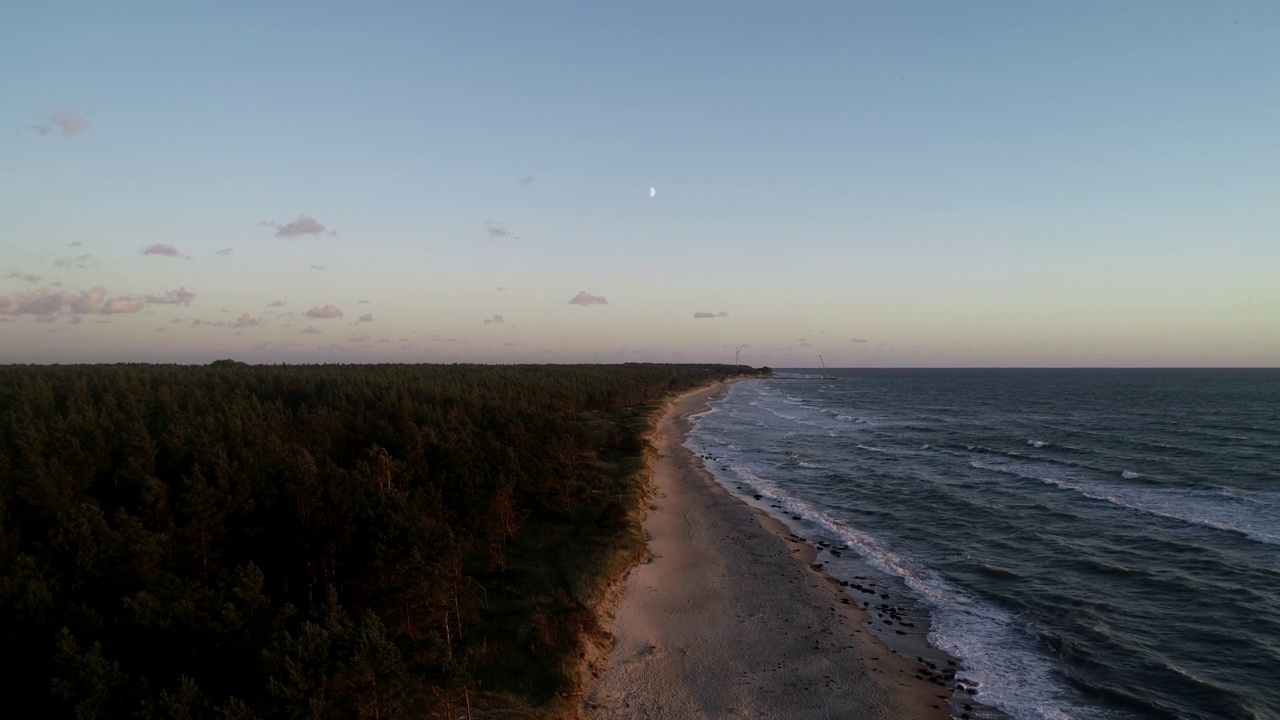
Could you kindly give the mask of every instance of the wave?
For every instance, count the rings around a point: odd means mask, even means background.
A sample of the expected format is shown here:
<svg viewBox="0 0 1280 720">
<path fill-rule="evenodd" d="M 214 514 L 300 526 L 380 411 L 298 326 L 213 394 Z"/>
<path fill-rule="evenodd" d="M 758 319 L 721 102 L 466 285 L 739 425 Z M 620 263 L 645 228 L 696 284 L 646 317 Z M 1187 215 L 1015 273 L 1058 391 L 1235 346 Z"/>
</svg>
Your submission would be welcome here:
<svg viewBox="0 0 1280 720">
<path fill-rule="evenodd" d="M 984 564 L 979 567 L 979 571 L 989 576 L 1004 579 L 1022 579 L 1021 575 L 1013 570 L 989 564 Z"/>
<path fill-rule="evenodd" d="M 1233 502 L 1234 496 L 1219 491 L 1207 492 L 1195 489 L 1162 487 L 1158 485 L 1140 486 L 1120 486 L 1054 477 L 1042 469 L 993 464 L 975 460 L 968 463 L 974 468 L 1037 481 L 1079 494 L 1090 499 L 1108 502 L 1112 505 L 1135 511 L 1217 530 L 1235 533 L 1254 541 L 1270 545 L 1280 545 L 1280 514 L 1276 507 L 1264 501 L 1248 498 L 1242 503 Z M 1142 478 L 1141 474 L 1126 472 L 1125 479 Z M 1252 502 L 1243 509 L 1237 506 Z"/>
<path fill-rule="evenodd" d="M 1238 534 L 1256 542 L 1272 545 L 1280 545 L 1280 513 L 1275 517 L 1266 517 L 1264 513 L 1241 512 L 1227 503 L 1214 503 L 1211 495 L 1193 490 L 1136 488 L 1072 482 L 1055 478 L 1039 478 L 1044 483 L 1122 508 L 1216 530 Z"/>
<path fill-rule="evenodd" d="M 869 565 L 930 610 L 930 642 L 964 660 L 961 679 L 982 689 L 977 698 L 1016 718 L 1099 717 L 1104 701 L 1122 715 L 1190 717 L 1211 689 L 1177 671 L 1188 668 L 1211 683 L 1232 680 L 1241 712 L 1222 715 L 1270 717 L 1280 696 L 1260 685 L 1280 654 L 1280 464 L 1280 445 L 1261 413 L 1239 414 L 1235 429 L 1174 402 L 1139 419 L 1122 397 L 1052 393 L 1031 417 L 1019 396 L 923 376 L 870 379 L 855 396 L 841 388 L 778 383 L 774 393 L 757 393 L 769 383 L 740 383 L 734 404 L 745 417 L 724 413 L 702 426 L 740 446 L 709 467 L 732 492 L 767 495 L 766 507 L 804 536 L 825 538 L 850 551 L 826 566 L 829 573 Z M 1058 655 L 1038 628 L 1042 623 L 1060 626 L 1076 643 L 1073 650 Z M 1198 649 L 1217 643 L 1215 632 L 1240 634 L 1238 640 L 1219 642 L 1229 657 L 1205 659 Z M 1097 615 L 1052 622 L 1078 610 L 1075 604 L 1102 597 Z M 1192 618 L 1204 620 L 1204 639 L 1185 631 L 1143 632 L 1155 627 L 1200 628 Z M 839 472 L 803 470 L 795 463 L 828 463 Z M 1194 602 L 1214 602 L 1210 616 L 1187 611 Z M 972 543 L 984 551 L 953 558 Z M 1148 661 L 1166 656 L 1171 666 L 1157 667 Z M 821 430 L 840 433 L 841 439 L 829 442 Z M 796 396 L 819 398 L 816 405 L 796 401 Z M 748 418 L 764 420 L 768 427 L 753 428 Z M 791 441 L 778 439 L 784 430 L 797 433 Z"/>
<path fill-rule="evenodd" d="M 741 484 L 778 507 L 768 510 L 784 523 L 802 522 L 811 534 L 815 529 L 856 553 L 871 567 L 899 580 L 932 611 L 929 643 L 963 661 L 957 677 L 970 687 L 980 690 L 979 700 L 1014 717 L 1054 718 L 1100 718 L 1109 717 L 1079 704 L 1071 689 L 1057 679 L 1052 661 L 1036 650 L 1034 637 L 1025 633 L 1016 617 L 961 590 L 927 568 L 920 568 L 913 560 L 893 551 L 873 535 L 855 528 L 817 504 L 792 496 L 777 484 L 757 474 L 737 461 L 713 472 L 713 477 L 732 491 Z M 986 572 L 1017 577 L 1014 572 L 990 565 Z M 838 575 L 838 566 L 829 565 L 828 570 Z"/>
</svg>

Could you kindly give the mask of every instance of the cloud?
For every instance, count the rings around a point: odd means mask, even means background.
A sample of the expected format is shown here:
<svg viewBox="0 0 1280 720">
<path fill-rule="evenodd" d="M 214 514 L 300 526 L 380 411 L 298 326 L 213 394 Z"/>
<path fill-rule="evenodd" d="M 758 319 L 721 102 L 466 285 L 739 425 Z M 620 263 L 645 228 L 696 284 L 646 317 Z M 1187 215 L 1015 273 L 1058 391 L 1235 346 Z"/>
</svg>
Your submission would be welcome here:
<svg viewBox="0 0 1280 720">
<path fill-rule="evenodd" d="M 309 269 L 318 270 L 322 270 L 326 269 L 327 266 L 323 265 L 318 265 L 312 264 L 314 265 L 309 265 Z"/>
<path fill-rule="evenodd" d="M 44 287 L 0 296 L 0 315 L 32 315 L 50 317 L 67 312 L 74 314 L 115 314 L 140 312 L 142 304 L 130 297 L 108 297 L 106 289 L 99 286 L 77 294 L 65 291 L 53 292 Z"/>
<path fill-rule="evenodd" d="M 324 332 L 313 326 L 309 326 L 298 332 L 301 334 L 320 334 Z"/>
<path fill-rule="evenodd" d="M 368 342 L 371 338 L 371 336 L 367 334 L 360 334 L 362 335 L 351 336 L 347 338 L 347 342 L 352 343 L 361 343 Z"/>
<path fill-rule="evenodd" d="M 37 283 L 42 280 L 42 276 L 31 273 L 27 273 L 25 274 L 20 271 L 15 270 L 6 275 L 7 278 L 16 279 L 30 283 Z"/>
<path fill-rule="evenodd" d="M 709 311 L 696 311 L 693 315 L 694 319 L 725 317 L 729 316 L 729 313 L 722 311 L 717 313 Z"/>
<path fill-rule="evenodd" d="M 90 122 L 84 116 L 74 112 L 56 112 L 50 114 L 44 122 L 30 127 L 41 135 L 47 135 L 56 130 L 64 137 L 76 135 L 88 128 Z"/>
<path fill-rule="evenodd" d="M 74 241 L 70 243 L 65 247 L 80 247 L 84 244 L 83 243 L 79 241 Z"/>
<path fill-rule="evenodd" d="M 591 294 L 585 291 L 581 291 L 568 301 L 569 304 L 584 306 L 599 305 L 609 305 L 608 300 L 604 297 Z"/>
<path fill-rule="evenodd" d="M 167 244 L 154 244 L 141 250 L 139 254 L 148 255 L 159 255 L 171 257 L 182 257 L 174 246 Z"/>
<path fill-rule="evenodd" d="M 370 323 L 374 322 L 374 317 L 370 312 L 365 314 L 361 315 L 357 321 L 357 323 Z"/>
<path fill-rule="evenodd" d="M 282 300 L 276 300 L 271 302 L 266 306 L 271 308 L 278 307 L 286 306 L 286 302 Z"/>
<path fill-rule="evenodd" d="M 172 324 L 176 324 L 179 323 L 184 322 L 184 318 L 174 318 L 169 321 L 171 325 Z"/>
<path fill-rule="evenodd" d="M 504 316 L 496 314 L 484 320 L 484 324 L 504 324 Z"/>
<path fill-rule="evenodd" d="M 100 263 L 93 256 L 86 254 L 82 254 L 77 256 L 69 258 L 58 258 L 53 261 L 55 267 L 66 269 L 84 269 L 90 267 L 98 267 Z"/>
<path fill-rule="evenodd" d="M 199 319 L 192 320 L 192 327 L 202 326 L 223 327 L 227 327 L 228 323 L 224 321 L 207 321 Z"/>
<path fill-rule="evenodd" d="M 508 286 L 500 286 L 496 289 L 501 292 L 508 290 Z"/>
<path fill-rule="evenodd" d="M 812 347 L 808 340 L 805 338 L 798 338 L 797 341 L 799 347 L 803 348 L 807 348 Z"/>
<path fill-rule="evenodd" d="M 357 301 L 358 304 L 370 304 L 371 302 L 372 301 L 366 299 L 362 299 Z"/>
<path fill-rule="evenodd" d="M 261 319 L 253 318 L 248 312 L 242 313 L 232 325 L 232 327 L 241 328 L 253 327 L 261 324 Z"/>
<path fill-rule="evenodd" d="M 304 314 L 308 317 L 319 319 L 334 319 L 343 317 L 343 312 L 331 303 L 323 307 L 313 307 Z"/>
<path fill-rule="evenodd" d="M 867 339 L 857 338 L 851 338 L 851 342 L 854 343 L 867 343 L 868 341 Z"/>
<path fill-rule="evenodd" d="M 195 299 L 195 294 L 185 290 L 185 286 L 175 290 L 171 290 L 162 295 L 147 295 L 143 298 L 146 303 L 153 304 L 189 305 L 191 301 Z"/>
<path fill-rule="evenodd" d="M 263 221 L 259 224 L 277 229 L 275 237 L 292 238 L 306 235 L 315 236 L 326 233 L 332 235 L 337 233 L 312 217 L 301 213 L 297 220 L 282 225 L 271 221 Z"/>
<path fill-rule="evenodd" d="M 225 257 L 230 255 L 233 251 L 233 248 L 228 247 L 223 249 L 216 252 L 217 255 Z"/>
<path fill-rule="evenodd" d="M 531 186 L 535 181 L 535 177 L 532 175 L 527 175 L 519 178 L 519 183 L 527 187 Z"/>
<path fill-rule="evenodd" d="M 98 312 L 102 314 L 129 314 L 138 312 L 143 308 L 142 304 L 131 298 L 124 297 L 108 298 Z"/>
<path fill-rule="evenodd" d="M 484 225 L 484 230 L 486 234 L 491 241 L 498 240 L 504 240 L 514 238 L 513 234 L 500 223 L 493 221 L 487 221 Z"/>
</svg>

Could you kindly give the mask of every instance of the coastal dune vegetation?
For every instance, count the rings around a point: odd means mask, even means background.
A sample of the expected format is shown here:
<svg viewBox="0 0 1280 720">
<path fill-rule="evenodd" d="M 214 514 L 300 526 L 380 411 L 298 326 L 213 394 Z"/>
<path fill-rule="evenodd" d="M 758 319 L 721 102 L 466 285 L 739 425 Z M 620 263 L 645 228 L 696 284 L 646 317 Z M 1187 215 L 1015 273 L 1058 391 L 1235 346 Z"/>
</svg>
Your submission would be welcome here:
<svg viewBox="0 0 1280 720">
<path fill-rule="evenodd" d="M 0 645 L 11 703 L 33 717 L 246 718 L 366 718 L 467 716 L 482 709 L 504 709 L 506 718 L 573 715 L 585 642 L 600 631 L 594 606 L 604 589 L 642 554 L 646 435 L 653 414 L 670 395 L 750 370 L 727 365 L 430 366 L 402 365 L 252 366 L 222 360 L 209 365 L 0 366 Z"/>
</svg>

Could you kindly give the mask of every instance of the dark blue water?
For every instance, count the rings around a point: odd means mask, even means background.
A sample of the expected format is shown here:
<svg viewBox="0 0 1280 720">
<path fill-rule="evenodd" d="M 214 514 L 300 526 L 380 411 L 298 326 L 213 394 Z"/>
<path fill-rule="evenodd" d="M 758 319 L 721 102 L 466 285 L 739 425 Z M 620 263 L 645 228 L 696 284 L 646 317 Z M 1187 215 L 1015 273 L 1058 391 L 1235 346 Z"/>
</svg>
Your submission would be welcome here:
<svg viewBox="0 0 1280 720">
<path fill-rule="evenodd" d="M 858 564 L 872 566 L 930 613 L 930 644 L 961 659 L 960 677 L 981 688 L 977 698 L 1013 718 L 1280 718 L 1280 370 L 845 370 L 833 381 L 787 378 L 817 373 L 779 373 L 779 379 L 741 382 L 694 425 L 689 447 L 722 459 L 712 468 L 723 483 L 740 494 L 760 494 L 791 521 L 800 516 L 805 529 L 852 550 Z M 843 566 L 835 560 L 827 568 L 838 576 Z"/>
</svg>

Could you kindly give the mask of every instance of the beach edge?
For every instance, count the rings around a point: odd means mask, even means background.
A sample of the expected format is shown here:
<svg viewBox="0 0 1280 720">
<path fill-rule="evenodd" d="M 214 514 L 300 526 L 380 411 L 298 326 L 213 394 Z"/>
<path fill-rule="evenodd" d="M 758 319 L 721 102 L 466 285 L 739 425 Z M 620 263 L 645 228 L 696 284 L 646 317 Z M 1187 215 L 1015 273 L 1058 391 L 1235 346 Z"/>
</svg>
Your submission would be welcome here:
<svg viewBox="0 0 1280 720">
<path fill-rule="evenodd" d="M 720 561 L 744 551 L 786 570 L 805 590 L 794 595 L 781 586 L 731 572 L 720 578 L 739 593 L 768 596 L 781 603 L 802 602 L 801 610 L 828 620 L 813 637 L 838 636 L 842 684 L 831 700 L 810 698 L 815 717 L 919 718 L 933 720 L 950 717 L 947 699 L 936 685 L 917 677 L 915 664 L 895 653 L 866 630 L 868 614 L 849 604 L 836 581 L 812 567 L 814 548 L 795 537 L 784 524 L 728 493 L 685 445 L 695 415 L 705 412 L 739 380 L 719 382 L 674 396 L 653 414 L 649 432 L 641 519 L 646 537 L 646 556 L 611 583 L 596 604 L 598 620 L 605 633 L 592 642 L 583 659 L 582 701 L 577 716 L 599 720 L 643 714 L 649 717 L 712 717 L 745 712 L 755 717 L 804 717 L 792 699 L 782 709 L 755 699 L 725 672 L 723 687 L 708 686 L 708 674 L 692 671 L 683 654 L 655 652 L 668 644 L 654 638 L 680 641 L 680 629 L 662 619 L 655 623 L 655 598 L 716 596 L 718 589 L 703 586 L 711 576 L 697 563 L 703 554 Z M 705 544 L 678 537 L 679 526 L 711 519 L 747 533 L 746 547 L 711 536 Z M 796 665 L 814 662 L 814 656 L 796 651 L 810 646 L 808 637 L 801 644 L 789 635 L 764 640 L 773 650 L 768 661 Z M 715 635 L 712 645 L 742 643 L 741 634 L 727 636 Z M 754 688 L 755 696 L 786 696 L 782 688 Z M 704 626 L 714 621 L 714 606 L 707 617 L 692 616 L 695 623 Z M 848 714 L 854 704 L 861 712 Z"/>
</svg>

